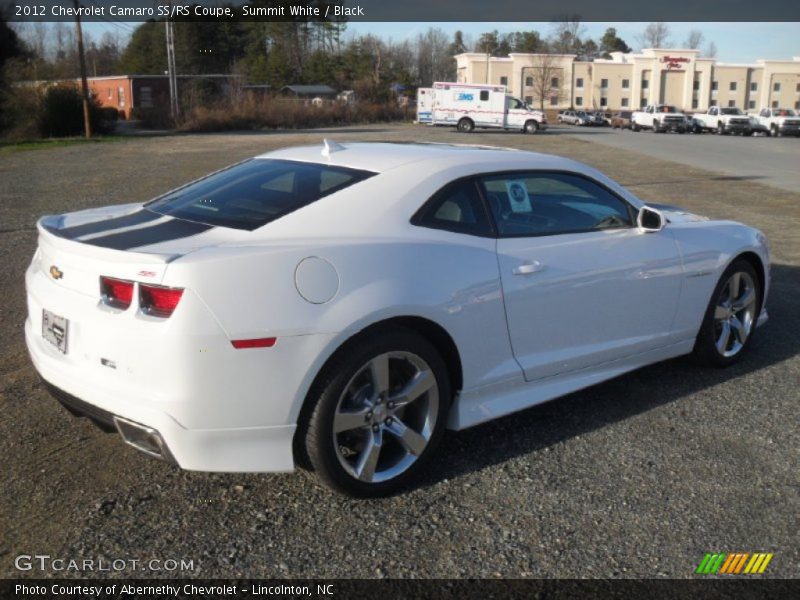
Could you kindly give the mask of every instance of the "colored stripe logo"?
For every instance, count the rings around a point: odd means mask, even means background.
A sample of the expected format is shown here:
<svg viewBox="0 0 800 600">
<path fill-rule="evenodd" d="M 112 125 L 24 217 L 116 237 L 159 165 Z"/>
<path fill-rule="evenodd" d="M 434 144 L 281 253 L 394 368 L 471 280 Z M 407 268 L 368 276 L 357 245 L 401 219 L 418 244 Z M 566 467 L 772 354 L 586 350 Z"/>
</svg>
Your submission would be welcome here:
<svg viewBox="0 0 800 600">
<path fill-rule="evenodd" d="M 773 556 L 773 553 L 752 553 L 741 552 L 737 553 L 706 553 L 696 570 L 696 574 L 748 574 L 752 575 L 764 573 Z"/>
</svg>

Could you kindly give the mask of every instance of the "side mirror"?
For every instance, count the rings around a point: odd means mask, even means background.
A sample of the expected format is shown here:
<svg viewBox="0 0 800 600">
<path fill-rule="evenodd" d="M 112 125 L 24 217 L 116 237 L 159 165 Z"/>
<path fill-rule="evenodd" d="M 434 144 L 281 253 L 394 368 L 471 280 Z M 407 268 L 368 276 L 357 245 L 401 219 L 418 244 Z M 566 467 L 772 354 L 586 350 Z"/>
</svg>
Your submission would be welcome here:
<svg viewBox="0 0 800 600">
<path fill-rule="evenodd" d="M 657 232 L 663 229 L 666 223 L 666 220 L 660 211 L 644 205 L 639 211 L 637 218 L 637 225 L 640 231 L 645 232 Z"/>
</svg>

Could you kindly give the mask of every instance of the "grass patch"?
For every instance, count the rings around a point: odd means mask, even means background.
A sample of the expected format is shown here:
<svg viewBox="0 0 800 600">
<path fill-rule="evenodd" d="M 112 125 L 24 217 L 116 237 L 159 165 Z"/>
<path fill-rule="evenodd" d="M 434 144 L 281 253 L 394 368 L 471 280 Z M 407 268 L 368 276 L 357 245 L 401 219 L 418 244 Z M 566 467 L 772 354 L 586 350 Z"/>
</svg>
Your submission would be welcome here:
<svg viewBox="0 0 800 600">
<path fill-rule="evenodd" d="M 80 137 L 57 138 L 16 142 L 0 141 L 0 156 L 8 155 L 22 152 L 64 147 L 82 144 L 91 144 L 111 142 L 116 142 L 125 139 L 125 136 L 99 136 L 88 139 Z"/>
</svg>

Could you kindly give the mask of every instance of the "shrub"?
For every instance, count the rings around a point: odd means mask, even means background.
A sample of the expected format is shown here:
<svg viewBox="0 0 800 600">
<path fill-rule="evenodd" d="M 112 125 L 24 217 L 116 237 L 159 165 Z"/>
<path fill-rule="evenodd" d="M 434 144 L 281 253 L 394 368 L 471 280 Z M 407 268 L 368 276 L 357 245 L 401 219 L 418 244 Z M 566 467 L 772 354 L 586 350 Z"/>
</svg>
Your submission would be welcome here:
<svg viewBox="0 0 800 600">
<path fill-rule="evenodd" d="M 393 103 L 381 104 L 344 104 L 336 102 L 327 102 L 320 106 L 314 106 L 303 101 L 291 99 L 250 97 L 238 102 L 225 102 L 214 105 L 197 107 L 186 114 L 180 129 L 184 131 L 199 132 L 209 132 L 233 130 L 289 129 L 323 127 L 357 123 L 366 123 L 396 121 L 404 118 L 404 111 Z"/>
<path fill-rule="evenodd" d="M 84 121 L 82 97 L 81 92 L 74 86 L 54 86 L 47 89 L 41 101 L 38 117 L 38 126 L 40 134 L 44 137 L 63 137 L 79 135 L 84 132 Z M 97 134 L 107 133 L 113 128 L 113 124 L 117 117 L 117 111 L 113 108 L 114 116 L 100 106 L 93 96 L 90 100 L 90 118 L 93 132 Z"/>
</svg>

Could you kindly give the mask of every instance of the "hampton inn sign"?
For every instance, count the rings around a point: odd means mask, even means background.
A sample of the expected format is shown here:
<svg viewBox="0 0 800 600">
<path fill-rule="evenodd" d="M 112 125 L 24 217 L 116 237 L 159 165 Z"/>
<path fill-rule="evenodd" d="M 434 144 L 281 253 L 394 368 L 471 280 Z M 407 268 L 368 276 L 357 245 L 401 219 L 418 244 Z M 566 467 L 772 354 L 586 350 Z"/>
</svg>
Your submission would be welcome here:
<svg viewBox="0 0 800 600">
<path fill-rule="evenodd" d="M 691 49 L 645 49 L 638 53 L 611 53 L 611 58 L 582 61 L 569 54 L 548 55 L 513 52 L 506 57 L 488 57 L 482 53 L 462 53 L 454 57 L 457 63 L 457 82 L 505 84 L 512 95 L 538 105 L 536 70 L 548 66 L 548 79 L 553 83 L 545 99 L 545 106 L 552 109 L 577 108 L 616 110 L 633 109 L 652 103 L 668 103 L 688 111 L 704 111 L 710 106 L 735 106 L 752 113 L 766 107 L 800 109 L 800 57 L 778 60 L 759 60 L 746 64 L 730 64 L 699 56 L 699 51 Z"/>
</svg>

